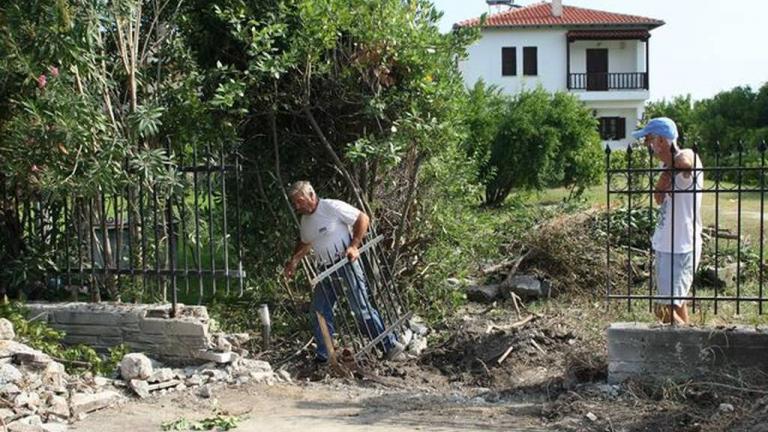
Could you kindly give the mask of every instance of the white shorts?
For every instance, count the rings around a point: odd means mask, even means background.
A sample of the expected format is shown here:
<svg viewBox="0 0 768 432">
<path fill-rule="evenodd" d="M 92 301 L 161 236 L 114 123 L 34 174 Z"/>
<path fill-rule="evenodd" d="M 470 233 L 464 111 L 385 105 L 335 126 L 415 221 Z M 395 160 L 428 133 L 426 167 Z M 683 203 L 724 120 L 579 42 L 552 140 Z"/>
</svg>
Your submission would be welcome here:
<svg viewBox="0 0 768 432">
<path fill-rule="evenodd" d="M 674 296 L 674 306 L 680 306 L 686 301 L 678 298 L 688 296 L 694 277 L 694 256 L 693 252 L 681 253 L 672 253 L 655 251 L 655 269 L 657 296 L 662 297 L 655 299 L 655 302 L 663 304 L 671 304 L 670 297 Z"/>
</svg>

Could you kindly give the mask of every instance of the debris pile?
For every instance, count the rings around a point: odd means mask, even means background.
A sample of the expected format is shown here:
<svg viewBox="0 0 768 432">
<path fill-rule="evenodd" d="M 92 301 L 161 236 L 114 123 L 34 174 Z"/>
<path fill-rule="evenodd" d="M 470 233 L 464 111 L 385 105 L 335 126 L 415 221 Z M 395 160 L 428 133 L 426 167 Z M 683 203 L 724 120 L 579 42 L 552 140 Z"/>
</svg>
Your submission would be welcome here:
<svg viewBox="0 0 768 432">
<path fill-rule="evenodd" d="M 48 432 L 68 430 L 68 424 L 80 420 L 91 413 L 125 401 L 132 397 L 146 398 L 156 394 L 187 390 L 193 391 L 202 397 L 212 397 L 212 385 L 219 383 L 237 385 L 254 382 L 271 384 L 291 380 L 290 375 L 284 371 L 274 372 L 268 362 L 248 359 L 233 351 L 228 337 L 220 336 L 217 346 L 225 354 L 216 358 L 217 362 L 209 362 L 201 365 L 172 368 L 157 362 L 140 353 L 131 353 L 124 356 L 113 378 L 95 376 L 89 372 L 79 375 L 68 374 L 64 365 L 44 353 L 15 340 L 13 326 L 10 321 L 0 317 L 0 423 L 8 432 L 19 431 Z"/>
</svg>

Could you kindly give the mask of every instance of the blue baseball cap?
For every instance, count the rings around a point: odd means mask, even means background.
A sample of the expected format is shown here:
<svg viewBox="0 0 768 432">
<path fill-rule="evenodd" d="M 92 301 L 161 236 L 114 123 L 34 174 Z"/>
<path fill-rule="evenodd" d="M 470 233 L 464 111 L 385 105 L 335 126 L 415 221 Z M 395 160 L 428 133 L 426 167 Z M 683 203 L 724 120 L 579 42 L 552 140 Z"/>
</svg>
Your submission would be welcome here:
<svg viewBox="0 0 768 432">
<path fill-rule="evenodd" d="M 666 117 L 660 117 L 649 120 L 645 127 L 631 133 L 632 136 L 636 139 L 642 138 L 649 134 L 656 135 L 666 138 L 672 141 L 678 140 L 678 131 L 674 121 Z"/>
</svg>

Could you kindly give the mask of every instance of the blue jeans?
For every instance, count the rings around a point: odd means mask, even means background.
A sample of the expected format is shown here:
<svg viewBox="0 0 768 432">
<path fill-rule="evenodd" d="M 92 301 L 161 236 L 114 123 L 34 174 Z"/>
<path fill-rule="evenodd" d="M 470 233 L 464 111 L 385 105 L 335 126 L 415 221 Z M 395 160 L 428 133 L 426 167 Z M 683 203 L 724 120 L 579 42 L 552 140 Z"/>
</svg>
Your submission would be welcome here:
<svg viewBox="0 0 768 432">
<path fill-rule="evenodd" d="M 324 317 L 330 335 L 334 335 L 333 309 L 338 299 L 337 295 L 345 294 L 354 316 L 357 321 L 357 325 L 363 335 L 373 339 L 380 335 L 385 330 L 379 314 L 370 302 L 368 294 L 368 288 L 365 275 L 360 264 L 359 259 L 344 266 L 318 284 L 313 293 L 311 318 L 313 325 L 314 335 L 317 345 L 316 359 L 323 361 L 327 360 L 328 354 L 315 312 L 319 312 Z M 385 353 L 392 347 L 396 337 L 391 333 L 383 338 L 380 347 Z M 343 284 L 346 289 L 341 289 Z"/>
</svg>

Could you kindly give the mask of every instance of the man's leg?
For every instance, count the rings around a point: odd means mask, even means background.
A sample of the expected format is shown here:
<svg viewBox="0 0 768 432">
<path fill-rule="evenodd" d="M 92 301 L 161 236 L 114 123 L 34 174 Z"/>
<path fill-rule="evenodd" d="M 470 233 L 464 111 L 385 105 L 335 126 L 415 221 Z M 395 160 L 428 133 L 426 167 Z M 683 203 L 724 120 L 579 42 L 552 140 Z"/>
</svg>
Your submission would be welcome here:
<svg viewBox="0 0 768 432">
<path fill-rule="evenodd" d="M 313 295 L 311 312 L 311 319 L 313 326 L 313 334 L 317 345 L 316 360 L 321 361 L 328 361 L 328 352 L 315 312 L 319 312 L 325 319 L 329 334 L 332 336 L 334 332 L 333 315 L 333 309 L 336 301 L 336 297 L 329 280 L 327 279 L 316 285 Z"/>
<path fill-rule="evenodd" d="M 674 307 L 674 312 L 679 324 L 689 324 L 689 317 L 687 307 L 687 302 L 684 302 L 680 305 Z"/>
<path fill-rule="evenodd" d="M 369 299 L 367 281 L 359 261 L 343 266 L 342 271 L 348 284 L 347 298 L 354 313 L 358 320 L 358 324 L 363 332 L 372 339 L 376 338 L 385 330 L 379 312 L 374 308 Z M 381 346 L 384 352 L 388 352 L 394 345 L 396 340 L 393 334 L 391 333 L 383 338 Z"/>
</svg>

